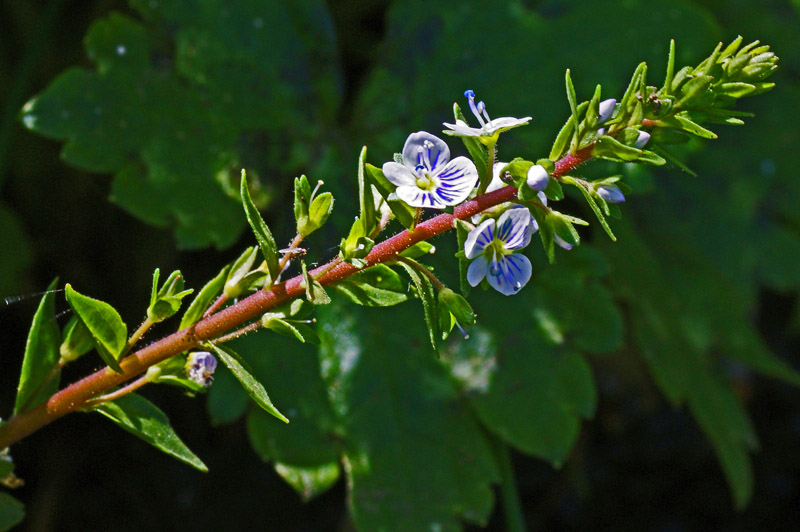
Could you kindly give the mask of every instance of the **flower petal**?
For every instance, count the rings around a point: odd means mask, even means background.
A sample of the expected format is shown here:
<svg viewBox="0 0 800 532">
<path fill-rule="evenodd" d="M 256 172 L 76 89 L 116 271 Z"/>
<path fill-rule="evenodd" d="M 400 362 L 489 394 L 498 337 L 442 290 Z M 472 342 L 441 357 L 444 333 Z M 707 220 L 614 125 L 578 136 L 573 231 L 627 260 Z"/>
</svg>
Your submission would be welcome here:
<svg viewBox="0 0 800 532">
<path fill-rule="evenodd" d="M 532 234 L 531 225 L 531 215 L 527 208 L 522 209 L 516 208 L 512 208 L 503 213 L 497 221 L 497 233 L 496 238 L 503 241 L 505 248 L 509 250 L 515 250 L 523 248 L 530 243 Z"/>
<path fill-rule="evenodd" d="M 442 209 L 446 206 L 440 202 L 439 198 L 435 197 L 433 190 L 423 190 L 415 185 L 410 186 L 398 186 L 395 192 L 396 196 L 411 207 L 418 207 Z"/>
<path fill-rule="evenodd" d="M 483 129 L 479 128 L 473 128 L 468 126 L 467 123 L 460 120 L 457 120 L 455 124 L 443 123 L 444 126 L 452 130 L 453 130 L 453 134 L 460 136 L 477 137 L 484 135 Z"/>
<path fill-rule="evenodd" d="M 492 192 L 509 185 L 502 180 L 500 176 L 500 171 L 509 164 L 506 162 L 496 162 L 493 166 L 493 176 L 492 180 L 486 189 L 486 193 Z"/>
<path fill-rule="evenodd" d="M 487 280 L 491 286 L 504 295 L 512 295 L 517 293 L 530 279 L 532 272 L 532 267 L 528 258 L 522 254 L 514 253 L 503 257 L 497 262 L 495 262 L 490 266 L 486 276 Z"/>
<path fill-rule="evenodd" d="M 479 255 L 469 266 L 467 272 L 467 281 L 473 287 L 478 285 L 488 272 L 489 268 L 489 263 L 487 258 Z"/>
<path fill-rule="evenodd" d="M 403 165 L 395 162 L 385 162 L 382 167 L 383 173 L 390 182 L 398 186 L 408 186 L 415 185 L 416 181 L 416 176 L 410 169 Z"/>
<path fill-rule="evenodd" d="M 461 156 L 451 161 L 443 168 L 439 172 L 433 173 L 433 177 L 439 181 L 438 186 L 435 191 L 445 205 L 456 205 L 464 201 L 476 185 L 479 178 L 477 169 L 472 161 L 465 157 Z"/>
<path fill-rule="evenodd" d="M 527 117 L 520 119 L 512 117 L 502 117 L 491 120 L 484 127 L 484 135 L 491 135 L 497 132 L 501 132 L 513 128 L 525 125 L 531 120 L 531 117 Z"/>
<path fill-rule="evenodd" d="M 420 165 L 430 170 L 442 167 L 450 160 L 450 150 L 446 143 L 441 139 L 425 131 L 420 131 L 410 134 L 407 138 L 402 151 L 403 163 L 406 167 L 413 169 Z"/>
<path fill-rule="evenodd" d="M 495 219 L 487 219 L 477 227 L 471 230 L 467 236 L 464 244 L 466 257 L 470 259 L 474 258 L 481 254 L 486 247 L 494 240 L 495 226 Z"/>
</svg>

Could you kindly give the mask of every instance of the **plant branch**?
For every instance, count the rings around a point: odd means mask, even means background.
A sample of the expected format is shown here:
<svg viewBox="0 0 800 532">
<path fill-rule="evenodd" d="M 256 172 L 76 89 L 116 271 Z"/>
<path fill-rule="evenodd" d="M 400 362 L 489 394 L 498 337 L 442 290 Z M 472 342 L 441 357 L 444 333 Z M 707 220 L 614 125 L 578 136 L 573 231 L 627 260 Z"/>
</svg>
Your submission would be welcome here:
<svg viewBox="0 0 800 532">
<path fill-rule="evenodd" d="M 183 329 L 146 346 L 120 360 L 121 374 L 106 367 L 66 387 L 35 408 L 10 418 L 0 429 L 0 449 L 7 447 L 56 419 L 84 406 L 87 402 L 110 389 L 143 373 L 151 366 L 224 334 L 285 301 L 305 294 L 303 275 L 299 275 L 284 282 L 273 285 L 269 290 L 261 290 L 214 314 L 206 317 L 193 326 Z M 421 241 L 429 239 L 452 229 L 456 219 L 468 219 L 475 214 L 516 198 L 516 187 L 508 186 L 465 202 L 455 208 L 454 214 L 440 214 L 421 223 L 411 231 L 404 231 L 375 245 L 365 259 L 367 266 L 379 264 L 395 258 L 400 252 Z M 340 260 L 336 265 L 326 264 L 309 272 L 323 285 L 335 283 L 361 270 Z M 557 162 L 553 176 L 564 175 L 591 158 L 592 144 L 573 154 L 568 154 Z"/>
</svg>

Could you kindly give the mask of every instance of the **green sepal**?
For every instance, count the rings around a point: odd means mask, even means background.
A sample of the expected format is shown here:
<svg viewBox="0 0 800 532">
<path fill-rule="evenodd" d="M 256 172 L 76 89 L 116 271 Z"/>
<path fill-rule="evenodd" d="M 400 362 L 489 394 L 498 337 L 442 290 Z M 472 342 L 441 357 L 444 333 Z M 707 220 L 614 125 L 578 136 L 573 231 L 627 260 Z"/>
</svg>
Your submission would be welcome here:
<svg viewBox="0 0 800 532">
<path fill-rule="evenodd" d="M 663 88 L 659 92 L 659 96 L 663 97 L 671 95 L 671 86 L 674 78 L 675 58 L 675 40 L 671 38 L 670 43 L 667 66 Z"/>
<path fill-rule="evenodd" d="M 711 76 L 701 74 L 699 75 L 693 75 L 681 88 L 681 96 L 674 106 L 679 109 L 687 107 L 702 107 L 711 104 L 714 98 L 714 93 L 711 89 L 711 85 L 714 80 Z"/>
<path fill-rule="evenodd" d="M 554 232 L 552 227 L 548 222 L 546 218 L 546 213 L 542 211 L 537 207 L 529 205 L 527 206 L 531 214 L 537 222 L 539 229 L 539 234 L 547 257 L 550 264 L 555 263 L 555 249 Z"/>
<path fill-rule="evenodd" d="M 573 131 L 575 127 L 575 120 L 573 116 L 570 116 L 566 123 L 562 127 L 555 139 L 549 155 L 549 159 L 554 160 L 560 159 L 564 153 L 572 137 Z M 588 102 L 583 102 L 577 106 L 577 113 L 579 114 L 584 111 L 589 104 Z"/>
<path fill-rule="evenodd" d="M 226 265 L 215 277 L 203 286 L 185 312 L 180 322 L 179 329 L 183 329 L 192 325 L 201 320 L 203 315 L 218 295 L 222 291 L 228 277 L 228 273 L 230 266 Z"/>
<path fill-rule="evenodd" d="M 535 164 L 531 161 L 528 161 L 518 157 L 514 159 L 501 169 L 501 175 L 510 174 L 515 185 L 520 187 L 520 184 L 525 184 L 527 177 L 527 171 Z"/>
<path fill-rule="evenodd" d="M 547 186 L 543 192 L 544 192 L 547 198 L 553 201 L 561 201 L 564 197 L 564 193 L 561 185 L 558 180 L 551 176 Z"/>
<path fill-rule="evenodd" d="M 462 295 L 467 296 L 471 290 L 471 286 L 467 280 L 467 272 L 470 262 L 465 256 L 463 252 L 466 239 L 469 233 L 473 228 L 471 224 L 460 219 L 456 219 L 456 231 L 458 250 L 455 256 L 458 258 L 459 270 L 459 285 Z"/>
<path fill-rule="evenodd" d="M 475 321 L 475 314 L 472 308 L 466 299 L 448 288 L 444 288 L 439 291 L 437 298 L 438 304 L 439 324 L 442 340 L 446 339 L 456 323 L 468 326 L 474 325 Z"/>
<path fill-rule="evenodd" d="M 415 209 L 398 199 L 392 197 L 397 187 L 389 181 L 385 176 L 381 168 L 378 168 L 370 164 L 365 164 L 366 173 L 372 183 L 376 188 L 381 196 L 386 202 L 392 212 L 399 222 L 407 229 L 413 230 L 415 219 Z"/>
<path fill-rule="evenodd" d="M 246 249 L 234 262 L 228 271 L 226 280 L 224 284 L 223 290 L 226 296 L 230 298 L 236 298 L 250 290 L 256 282 L 263 279 L 267 276 L 267 272 L 257 269 L 253 269 L 253 265 L 258 255 L 258 248 L 253 246 Z"/>
<path fill-rule="evenodd" d="M 59 350 L 60 357 L 65 363 L 73 361 L 92 350 L 95 346 L 94 339 L 89 331 L 80 319 L 76 316 L 72 316 L 62 331 L 62 341 Z"/>
<path fill-rule="evenodd" d="M 118 359 L 125 349 L 127 340 L 127 327 L 116 310 L 109 304 L 83 295 L 74 290 L 68 283 L 65 287 L 65 296 L 70 306 L 92 335 L 96 343 L 98 353 L 106 364 L 117 372 L 122 373 Z"/>
<path fill-rule="evenodd" d="M 143 397 L 134 393 L 130 393 L 113 401 L 102 403 L 91 409 L 103 415 L 125 430 L 136 436 L 169 455 L 203 472 L 207 472 L 208 468 L 180 439 L 171 426 L 168 417 L 160 409 Z"/>
<path fill-rule="evenodd" d="M 359 191 L 360 219 L 364 227 L 364 234 L 370 236 L 377 226 L 377 222 L 375 207 L 375 201 L 371 187 L 365 174 L 365 170 L 367 147 L 363 146 L 360 153 L 358 165 L 358 183 Z"/>
<path fill-rule="evenodd" d="M 657 153 L 653 151 L 647 150 L 642 150 L 642 154 L 637 160 L 637 162 L 642 163 L 649 164 L 657 166 L 661 166 L 665 165 L 667 161 Z"/>
<path fill-rule="evenodd" d="M 385 264 L 379 264 L 356 273 L 343 280 L 329 286 L 330 289 L 352 302 L 366 307 L 379 307 L 392 306 L 407 301 L 409 297 L 407 290 L 407 283 L 395 271 Z"/>
<path fill-rule="evenodd" d="M 592 150 L 592 156 L 615 161 L 628 162 L 635 161 L 640 158 L 642 154 L 642 150 L 629 146 L 627 146 L 610 136 L 606 135 L 598 139 Z"/>
<path fill-rule="evenodd" d="M 303 234 L 302 229 L 309 223 L 309 203 L 311 200 L 311 189 L 306 176 L 302 174 L 300 177 L 296 177 L 294 181 L 294 201 L 293 208 L 296 224 L 298 234 Z"/>
<path fill-rule="evenodd" d="M 298 231 L 302 236 L 306 236 L 323 226 L 328 219 L 333 209 L 334 200 L 333 195 L 329 192 L 324 192 L 317 195 L 313 200 L 309 208 L 308 215 L 308 223 L 302 227 L 298 224 Z"/>
<path fill-rule="evenodd" d="M 405 257 L 414 259 L 422 256 L 435 253 L 435 246 L 426 241 L 420 241 L 399 253 L 399 255 Z"/>
<path fill-rule="evenodd" d="M 552 228 L 555 233 L 568 243 L 575 246 L 580 244 L 580 237 L 573 225 L 574 219 L 556 211 L 550 211 L 545 218 L 547 222 Z"/>
<path fill-rule="evenodd" d="M 593 195 L 588 188 L 578 181 L 569 176 L 565 176 L 561 179 L 566 183 L 571 184 L 578 188 L 584 197 L 597 218 L 601 225 L 612 241 L 616 241 L 616 238 L 609 226 L 605 217 Z M 602 201 L 602 197 L 598 199 Z M 603 203 L 605 205 L 604 200 Z"/>
<path fill-rule="evenodd" d="M 305 262 L 301 260 L 301 272 L 303 277 L 307 300 L 311 302 L 315 305 L 324 305 L 328 304 L 332 301 L 321 284 L 312 277 L 309 273 Z"/>
<path fill-rule="evenodd" d="M 718 139 L 717 135 L 711 131 L 699 125 L 686 116 L 676 115 L 675 116 L 662 119 L 657 122 L 660 127 L 666 127 L 682 131 L 702 138 L 711 139 Z"/>
<path fill-rule="evenodd" d="M 577 149 L 580 138 L 579 139 L 580 133 L 578 127 L 580 123 L 580 117 L 577 108 L 576 100 L 577 100 L 575 91 L 572 80 L 571 81 L 570 69 L 567 69 L 565 75 L 565 80 L 567 96 L 573 120 L 576 125 L 575 131 L 570 142 L 570 152 L 574 153 Z"/>
<path fill-rule="evenodd" d="M 262 326 L 267 329 L 287 337 L 295 338 L 302 343 L 320 344 L 320 339 L 316 332 L 310 327 L 303 323 L 292 322 L 276 317 L 266 317 L 262 321 Z"/>
<path fill-rule="evenodd" d="M 262 409 L 285 423 L 289 423 L 289 421 L 273 404 L 263 385 L 254 377 L 252 370 L 242 357 L 228 347 L 221 345 L 212 344 L 208 344 L 215 352 L 220 359 L 236 378 L 253 401 Z"/>
<path fill-rule="evenodd" d="M 276 243 L 271 232 L 254 203 L 252 199 L 247 185 L 246 172 L 242 169 L 240 191 L 242 202 L 248 222 L 249 223 L 264 257 L 271 280 L 275 281 L 280 273 L 279 268 L 279 261 Z"/>
<path fill-rule="evenodd" d="M 184 280 L 179 270 L 174 271 L 165 281 L 160 290 L 158 286 L 160 270 L 156 267 L 153 276 L 152 288 L 150 302 L 147 311 L 147 317 L 153 323 L 161 322 L 177 313 L 181 305 L 182 299 L 193 292 L 193 289 L 184 290 Z"/>
<path fill-rule="evenodd" d="M 370 252 L 374 244 L 373 240 L 369 238 L 362 219 L 359 218 L 354 221 L 347 238 L 341 240 L 340 247 L 340 252 L 343 260 L 359 269 L 367 264 L 362 260 Z"/>
<path fill-rule="evenodd" d="M 587 108 L 584 120 L 584 126 L 586 130 L 593 130 L 596 128 L 599 117 L 599 106 L 601 94 L 601 85 L 598 84 Z"/>
<path fill-rule="evenodd" d="M 413 266 L 404 262 L 398 262 L 398 265 L 404 268 L 410 277 L 416 289 L 423 306 L 425 321 L 428 329 L 430 341 L 434 351 L 438 354 L 438 347 L 437 342 L 439 321 L 437 314 L 437 305 L 434 287 L 430 279 Z M 416 263 L 418 267 L 425 268 L 422 264 Z"/>
<path fill-rule="evenodd" d="M 61 338 L 55 314 L 55 294 L 54 289 L 58 282 L 57 277 L 50 284 L 40 302 L 32 321 L 27 340 L 17 391 L 14 410 L 15 415 L 32 408 L 45 400 L 58 389 L 58 374 L 46 382 L 59 361 L 59 345 Z"/>
<path fill-rule="evenodd" d="M 636 101 L 636 95 L 639 90 L 646 75 L 647 68 L 646 63 L 642 62 L 637 67 L 633 74 L 628 86 L 620 102 L 619 113 L 624 116 L 629 113 Z"/>
<path fill-rule="evenodd" d="M 475 164 L 479 175 L 479 190 L 484 191 L 492 179 L 492 169 L 488 167 L 489 163 L 489 154 L 487 146 L 475 138 L 466 136 L 460 136 L 461 139 L 471 158 Z M 453 111 L 456 122 L 461 121 L 467 123 L 466 119 L 458 104 L 454 102 Z"/>
</svg>

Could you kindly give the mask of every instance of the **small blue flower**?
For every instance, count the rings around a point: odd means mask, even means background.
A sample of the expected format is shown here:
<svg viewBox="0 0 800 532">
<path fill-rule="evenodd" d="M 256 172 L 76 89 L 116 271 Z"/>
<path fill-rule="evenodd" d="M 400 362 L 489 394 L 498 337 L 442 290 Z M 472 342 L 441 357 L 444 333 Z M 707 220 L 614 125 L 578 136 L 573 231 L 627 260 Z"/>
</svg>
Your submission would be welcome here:
<svg viewBox="0 0 800 532">
<path fill-rule="evenodd" d="M 607 99 L 599 103 L 598 110 L 598 124 L 602 124 L 606 122 L 613 114 L 615 110 L 616 106 L 616 99 L 610 98 L 612 99 Z"/>
<path fill-rule="evenodd" d="M 201 385 L 206 387 L 210 386 L 213 380 L 213 374 L 217 366 L 217 360 L 210 352 L 202 351 L 196 351 L 189 354 L 185 367 L 189 379 Z"/>
<path fill-rule="evenodd" d="M 445 131 L 446 134 L 468 137 L 478 137 L 480 141 L 486 144 L 492 144 L 496 143 L 499 134 L 507 130 L 527 124 L 531 120 L 531 116 L 520 119 L 511 117 L 502 117 L 492 120 L 487 113 L 484 102 L 481 101 L 476 104 L 474 91 L 468 89 L 464 94 L 468 98 L 471 111 L 475 116 L 481 126 L 480 128 L 473 128 L 461 120 L 457 120 L 455 124 L 445 123 L 443 125 L 453 131 Z"/>
<path fill-rule="evenodd" d="M 532 228 L 530 212 L 524 208 L 512 208 L 503 213 L 498 220 L 490 219 L 485 221 L 469 233 L 465 242 L 465 254 L 468 259 L 474 259 L 468 268 L 467 279 L 471 286 L 477 286 L 485 277 L 491 286 L 504 295 L 514 295 L 529 281 L 533 269 L 528 258 L 522 254 L 514 252 L 527 246 L 531 242 Z"/>
<path fill-rule="evenodd" d="M 617 185 L 611 184 L 609 185 L 602 185 L 596 188 L 597 195 L 603 199 L 606 203 L 610 203 L 612 204 L 625 202 L 625 196 Z"/>
<path fill-rule="evenodd" d="M 402 164 L 393 161 L 384 163 L 382 169 L 387 179 L 398 187 L 395 192 L 397 197 L 412 207 L 425 207 L 439 209 L 456 205 L 464 201 L 475 187 L 479 177 L 474 163 L 468 158 L 461 156 L 450 161 L 450 153 L 449 148 L 444 141 L 429 133 L 422 131 L 410 134 L 404 145 L 402 153 Z"/>
</svg>

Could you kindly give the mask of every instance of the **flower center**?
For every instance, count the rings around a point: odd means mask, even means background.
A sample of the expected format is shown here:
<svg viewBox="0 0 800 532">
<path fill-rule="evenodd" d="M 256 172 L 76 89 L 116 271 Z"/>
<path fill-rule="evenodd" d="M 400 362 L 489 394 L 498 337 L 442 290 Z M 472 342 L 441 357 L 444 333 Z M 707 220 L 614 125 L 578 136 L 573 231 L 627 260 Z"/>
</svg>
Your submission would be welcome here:
<svg viewBox="0 0 800 532">
<path fill-rule="evenodd" d="M 417 180 L 416 178 L 416 185 L 419 189 L 427 191 L 434 189 L 438 186 L 434 177 L 427 170 L 424 166 L 420 165 L 416 167 Z"/>
</svg>

